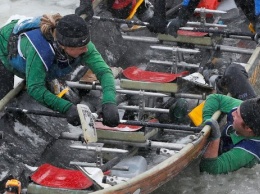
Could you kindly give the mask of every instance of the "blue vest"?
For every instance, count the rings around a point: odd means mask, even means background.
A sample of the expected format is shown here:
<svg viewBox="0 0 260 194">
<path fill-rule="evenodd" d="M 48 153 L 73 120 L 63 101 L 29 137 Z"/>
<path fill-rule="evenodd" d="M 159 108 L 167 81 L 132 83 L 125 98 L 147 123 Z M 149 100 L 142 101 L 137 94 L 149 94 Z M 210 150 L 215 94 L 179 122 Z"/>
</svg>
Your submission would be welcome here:
<svg viewBox="0 0 260 194">
<path fill-rule="evenodd" d="M 73 71 L 80 61 L 80 57 L 70 61 L 68 60 L 61 61 L 56 59 L 55 56 L 55 52 L 52 46 L 45 38 L 41 32 L 39 28 L 37 28 L 33 30 L 28 31 L 25 30 L 29 27 L 28 26 L 32 27 L 30 26 L 36 27 L 39 20 L 39 19 L 36 20 L 28 20 L 27 19 L 26 24 L 23 25 L 19 24 L 19 29 L 20 31 L 27 31 L 23 33 L 22 32 L 19 36 L 18 47 L 18 55 L 10 60 L 10 64 L 14 67 L 13 68 L 24 74 L 26 73 L 26 60 L 23 56 L 20 50 L 20 44 L 19 44 L 21 37 L 25 35 L 33 46 L 39 56 L 41 60 L 44 65 L 47 72 L 47 80 L 51 80 L 53 79 L 62 77 L 68 74 Z M 18 34 L 17 30 L 17 28 L 18 23 L 14 28 L 13 32 Z M 31 24 L 32 21 L 36 23 Z"/>
<path fill-rule="evenodd" d="M 249 153 L 253 155 L 260 161 L 260 140 L 254 139 L 245 139 L 241 141 L 236 144 L 233 144 L 232 140 L 228 132 L 230 131 L 228 130 L 233 130 L 233 125 L 232 127 L 233 121 L 232 112 L 236 110 L 238 108 L 235 108 L 230 111 L 227 116 L 227 123 L 222 133 L 221 139 L 222 145 L 222 152 L 224 152 L 228 151 L 233 148 L 237 148 L 242 149 Z"/>
</svg>

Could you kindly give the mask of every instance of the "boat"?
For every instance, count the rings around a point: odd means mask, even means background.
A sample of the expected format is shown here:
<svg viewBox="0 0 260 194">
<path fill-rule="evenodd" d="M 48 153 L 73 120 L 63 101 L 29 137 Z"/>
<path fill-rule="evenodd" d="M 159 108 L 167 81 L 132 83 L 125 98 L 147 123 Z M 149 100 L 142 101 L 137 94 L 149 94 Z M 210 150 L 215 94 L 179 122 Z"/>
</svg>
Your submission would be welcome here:
<svg viewBox="0 0 260 194">
<path fill-rule="evenodd" d="M 30 182 L 26 187 L 26 193 L 31 194 L 43 193 L 48 194 L 64 193 L 121 194 L 132 193 L 136 194 L 141 193 L 151 193 L 177 175 L 195 159 L 199 157 L 207 143 L 207 139 L 210 133 L 210 126 L 207 125 L 202 128 L 185 125 L 163 124 L 144 116 L 146 112 L 158 112 L 169 113 L 167 109 L 163 110 L 159 108 L 147 107 L 143 97 L 137 106 L 129 106 L 120 104 L 119 109 L 138 111 L 137 122 L 131 121 L 121 121 L 121 126 L 112 129 L 102 125 L 101 121 L 96 121 L 94 129 L 97 133 L 97 142 L 92 142 L 83 135 L 84 131 L 79 134 L 64 132 L 58 138 L 71 141 L 70 149 L 85 151 L 86 155 L 94 152 L 95 161 L 91 163 L 84 161 L 71 161 L 70 163 L 73 167 L 67 169 L 54 166 L 49 163 L 42 164 L 30 175 Z M 179 77 L 180 83 L 175 82 L 177 76 L 172 77 L 159 83 L 151 82 L 152 77 L 155 73 L 149 71 L 150 75 L 149 80 L 137 80 L 121 79 L 120 84 L 117 88 L 118 93 L 128 94 L 152 97 L 168 97 L 174 94 L 178 97 L 196 99 L 201 102 L 205 99 L 206 95 L 199 93 L 185 94 L 184 92 L 178 93 L 179 89 L 186 84 L 193 84 L 192 88 L 201 87 L 199 91 L 204 90 L 211 94 L 213 88 L 196 80 L 182 79 L 186 74 L 184 73 Z M 166 35 L 160 35 L 156 38 L 132 37 L 123 36 L 127 40 L 139 40 L 148 41 L 152 43 L 159 43 L 163 41 L 176 42 L 180 44 L 192 43 L 199 48 L 211 50 L 224 51 L 228 52 L 251 55 L 250 59 L 244 64 L 252 80 L 253 86 L 257 88 L 258 81 L 257 77 L 260 47 L 256 47 L 256 49 L 247 49 L 220 45 L 216 45 L 209 33 L 191 33 L 184 32 L 177 39 Z M 175 51 L 173 55 L 180 56 L 185 52 L 189 53 L 197 51 L 197 49 L 186 49 L 173 46 L 157 45 L 150 48 L 165 51 Z M 101 90 L 100 86 L 92 83 L 88 84 L 82 80 L 79 82 L 67 82 L 67 86 L 95 90 L 93 89 Z M 152 63 L 159 64 L 170 65 L 173 70 L 183 66 L 183 61 L 176 60 L 175 62 L 153 60 Z M 194 69 L 198 70 L 201 66 L 198 64 L 185 63 L 189 69 Z M 12 97 L 20 91 L 23 85 L 18 86 L 14 93 L 11 93 Z M 213 115 L 213 119 L 217 119 L 221 112 L 217 112 Z M 192 39 L 187 38 L 191 36 L 197 36 Z M 130 72 L 136 71 L 134 67 Z M 129 68 L 126 75 L 129 76 Z M 38 114 L 32 111 L 32 114 Z M 137 69 L 139 73 L 141 69 Z"/>
</svg>

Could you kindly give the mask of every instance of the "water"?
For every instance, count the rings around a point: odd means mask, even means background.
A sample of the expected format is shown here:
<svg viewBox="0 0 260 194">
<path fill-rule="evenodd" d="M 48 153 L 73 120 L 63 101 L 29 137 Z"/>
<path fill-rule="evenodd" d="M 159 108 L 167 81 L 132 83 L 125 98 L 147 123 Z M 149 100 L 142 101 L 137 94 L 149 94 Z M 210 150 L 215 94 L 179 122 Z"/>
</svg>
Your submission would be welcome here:
<svg viewBox="0 0 260 194">
<path fill-rule="evenodd" d="M 205 194 L 240 194 L 244 193 L 253 194 L 258 194 L 260 187 L 260 181 L 259 183 L 260 175 L 259 176 L 260 169 L 260 164 L 251 169 L 246 169 L 244 168 L 226 175 L 219 175 L 215 176 L 207 174 L 200 174 L 198 166 L 199 159 L 195 161 L 182 172 L 177 176 L 166 184 L 154 192 L 152 194 L 190 194 L 194 193 Z M 63 0 L 59 1 L 53 0 L 32 0 L 34 1 L 26 0 L 1 0 L 0 15 L 0 23 L 2 24 L 12 15 L 17 14 L 29 16 L 34 16 L 39 15 L 45 13 L 55 13 L 68 14 L 73 13 L 75 8 L 79 1 L 77 0 Z"/>
</svg>

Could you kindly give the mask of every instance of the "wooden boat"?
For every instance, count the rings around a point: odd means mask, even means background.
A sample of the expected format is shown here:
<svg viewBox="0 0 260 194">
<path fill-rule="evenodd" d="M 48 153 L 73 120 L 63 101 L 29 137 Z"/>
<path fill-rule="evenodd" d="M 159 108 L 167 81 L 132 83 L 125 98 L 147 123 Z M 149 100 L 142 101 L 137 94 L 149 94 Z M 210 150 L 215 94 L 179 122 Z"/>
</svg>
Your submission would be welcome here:
<svg viewBox="0 0 260 194">
<path fill-rule="evenodd" d="M 55 188 L 53 187 L 40 185 L 33 182 L 28 185 L 27 192 L 29 194 L 46 193 L 80 193 L 107 194 L 146 193 L 150 193 L 168 181 L 180 172 L 195 159 L 199 157 L 207 143 L 207 138 L 210 132 L 210 127 L 206 125 L 201 131 L 196 133 L 189 131 L 185 133 L 178 130 L 174 132 L 190 137 L 189 142 L 183 143 L 158 142 L 158 139 L 150 140 L 161 129 L 153 129 L 148 133 L 144 130 L 137 133 L 135 130 L 126 132 L 108 131 L 101 126 L 98 127 L 97 132 L 99 137 L 99 141 L 107 145 L 112 145 L 116 148 L 120 148 L 129 146 L 140 147 L 145 147 L 150 149 L 150 152 L 155 151 L 155 148 L 161 148 L 168 147 L 165 150 L 166 155 L 163 160 L 153 164 L 149 164 L 147 170 L 135 176 L 128 179 L 123 179 L 123 181 L 119 181 L 114 185 L 107 186 L 104 188 L 99 188 L 95 191 L 93 188 L 80 190 L 74 189 Z M 259 57 L 260 47 L 257 47 L 253 52 L 249 60 L 245 66 L 250 75 L 255 75 L 258 70 Z M 140 89 L 141 86 L 151 90 L 154 88 L 148 86 L 151 83 L 141 83 L 139 87 L 138 81 L 135 81 L 134 88 L 135 90 Z M 87 149 L 88 145 L 84 145 L 80 144 L 75 146 L 79 149 Z M 74 137 L 66 134 L 66 138 L 71 139 L 78 140 L 79 136 Z M 255 87 L 259 81 L 256 77 L 252 76 L 253 81 Z M 221 112 L 216 112 L 213 116 L 214 120 L 218 118 Z M 139 155 L 143 157 L 148 154 L 140 155 L 142 154 L 139 150 L 135 155 Z M 129 84 L 123 85 L 124 89 L 129 89 Z M 79 87 L 83 87 L 81 83 L 75 83 Z M 80 171 L 84 171 L 84 167 L 80 167 Z M 95 179 L 91 179 L 92 183 L 96 183 Z M 158 92 L 165 92 L 165 90 L 159 91 L 155 89 Z M 123 83 L 128 82 L 123 79 Z M 132 134 L 134 138 L 131 138 Z M 116 178 L 122 178 L 121 176 Z"/>
<path fill-rule="evenodd" d="M 51 193 L 91 193 L 95 194 L 104 193 L 108 194 L 143 193 L 150 193 L 168 181 L 180 172 L 196 158 L 199 157 L 203 149 L 207 143 L 207 138 L 210 132 L 210 127 L 206 126 L 199 132 L 175 130 L 173 139 L 176 141 L 176 134 L 181 135 L 181 140 L 184 136 L 188 141 L 179 143 L 175 142 L 163 141 L 153 136 L 161 134 L 157 133 L 162 129 L 155 127 L 151 129 L 143 128 L 139 131 L 129 131 L 125 132 L 113 131 L 109 131 L 102 126 L 97 128 L 99 143 L 106 145 L 100 149 L 100 144 L 92 144 L 88 145 L 84 144 L 71 145 L 76 149 L 90 149 L 92 147 L 100 155 L 102 148 L 111 148 L 113 154 L 106 156 L 107 164 L 110 160 L 108 158 L 114 158 L 113 156 L 125 158 L 125 154 L 117 156 L 117 151 L 122 148 L 129 153 L 130 161 L 132 155 L 138 155 L 144 158 L 148 156 L 154 160 L 159 156 L 154 154 L 158 147 L 164 155 L 161 160 L 149 163 L 146 170 L 135 176 L 117 181 L 110 185 L 106 185 L 92 177 L 87 177 L 91 184 L 89 188 L 75 187 L 76 183 L 83 182 L 82 179 L 87 176 L 84 170 L 86 167 L 89 171 L 89 167 L 83 166 L 91 164 L 84 164 L 74 163 L 79 169 L 76 173 L 80 175 L 81 181 L 75 178 L 76 182 L 73 188 L 66 188 L 61 185 L 49 186 L 37 184 L 36 182 L 30 182 L 27 188 L 27 194 L 33 194 L 42 193 L 46 194 Z M 121 80 L 121 90 L 125 91 L 131 89 L 134 91 L 142 89 L 149 90 L 148 95 L 151 95 L 150 91 L 155 91 L 157 96 L 161 96 L 160 92 L 167 96 L 170 93 L 176 93 L 179 86 L 175 83 L 163 83 L 158 84 L 140 81 L 133 82 L 128 80 Z M 259 54 L 260 49 L 258 46 L 245 66 L 250 75 L 255 75 L 258 71 Z M 201 36 L 201 38 L 196 38 L 195 44 L 209 48 L 213 47 L 212 40 L 207 36 Z M 64 180 L 70 180 L 64 173 L 68 169 L 57 169 L 56 179 L 59 181 Z M 60 137 L 78 141 L 83 139 L 81 134 L 64 134 Z M 148 39 L 156 42 L 167 41 L 173 37 L 160 36 L 156 39 Z M 187 37 L 177 37 L 177 42 L 183 42 L 187 41 Z M 250 53 L 250 50 L 242 49 L 237 49 L 237 51 L 242 53 L 246 52 Z M 252 76 L 252 81 L 255 81 L 255 87 L 258 83 L 257 77 Z M 129 151 L 129 146 L 139 148 L 139 150 Z M 213 119 L 217 119 L 221 112 L 214 113 Z M 222 50 L 228 50 L 235 51 L 229 47 L 222 46 Z M 68 171 L 67 175 L 74 177 L 74 171 Z M 42 180 L 47 177 L 48 171 L 44 172 L 45 177 L 37 177 Z M 146 148 L 147 153 L 143 153 L 141 147 Z M 87 84 L 75 83 L 80 87 Z M 159 47 L 167 51 L 168 47 Z M 169 132 L 166 127 L 164 127 L 164 132 Z M 47 166 L 53 170 L 54 167 Z M 106 176 L 102 173 L 101 177 Z M 181 65 L 178 62 L 176 66 Z M 58 174 L 59 170 L 62 174 Z M 121 177 L 113 177 L 120 179 Z M 147 154 L 148 150 L 149 147 L 149 154 Z M 191 127 L 186 126 L 187 129 Z M 146 111 L 144 107 L 143 111 Z"/>
</svg>

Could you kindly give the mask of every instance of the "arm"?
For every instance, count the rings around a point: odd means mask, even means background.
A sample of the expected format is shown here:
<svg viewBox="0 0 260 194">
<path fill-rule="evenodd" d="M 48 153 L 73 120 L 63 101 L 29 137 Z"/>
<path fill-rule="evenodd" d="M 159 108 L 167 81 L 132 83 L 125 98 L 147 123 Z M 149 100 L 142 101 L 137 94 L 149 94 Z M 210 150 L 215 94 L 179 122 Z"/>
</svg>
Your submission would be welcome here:
<svg viewBox="0 0 260 194">
<path fill-rule="evenodd" d="M 92 4 L 92 0 L 80 0 L 80 3 L 79 8 L 78 6 L 75 10 L 75 14 L 78 14 L 76 15 L 83 17 L 87 22 L 88 20 L 89 22 L 90 18 L 91 20 L 94 14 L 94 12 Z"/>
<path fill-rule="evenodd" d="M 229 112 L 234 108 L 239 106 L 242 102 L 242 101 L 231 97 L 219 94 L 211 94 L 207 99 L 204 106 L 203 111 L 203 119 L 204 121 L 211 118 L 214 113 L 218 110 L 219 110 L 224 113 L 228 113 Z"/>
<path fill-rule="evenodd" d="M 217 143 L 217 139 L 216 142 L 212 142 L 212 146 L 210 144 L 206 151 L 201 160 L 200 165 L 200 171 L 202 172 L 206 172 L 212 174 L 221 174 L 231 172 L 239 169 L 243 167 L 252 167 L 256 162 L 257 164 L 257 159 L 251 154 L 241 149 L 234 148 L 218 157 L 210 157 L 210 156 L 206 154 L 209 153 L 214 146 L 213 144 Z"/>
<path fill-rule="evenodd" d="M 114 79 L 112 72 L 108 65 L 105 62 L 100 54 L 96 49 L 93 43 L 91 42 L 87 45 L 88 47 L 88 52 L 84 55 L 82 60 L 85 62 L 97 77 L 101 84 L 103 92 L 103 95 L 102 104 L 111 103 L 117 104 L 116 103 L 116 99 L 115 101 L 116 93 Z"/>
<path fill-rule="evenodd" d="M 182 5 L 178 13 L 178 16 L 175 18 L 169 21 L 166 28 L 166 33 L 171 35 L 175 37 L 177 37 L 177 32 L 180 27 L 185 26 L 185 25 L 188 21 L 191 16 L 193 15 L 194 11 L 198 5 L 200 1 L 201 0 L 183 0 Z"/>
<path fill-rule="evenodd" d="M 46 87 L 46 73 L 47 73 L 43 64 L 41 60 L 31 44 L 30 43 L 26 37 L 23 37 L 21 43 L 21 50 L 24 55 L 26 59 L 26 83 L 28 94 L 34 98 L 34 99 L 55 111 L 60 111 L 58 112 L 64 113 L 70 108 L 72 104 L 68 101 L 58 97 L 49 91 Z"/>
</svg>

